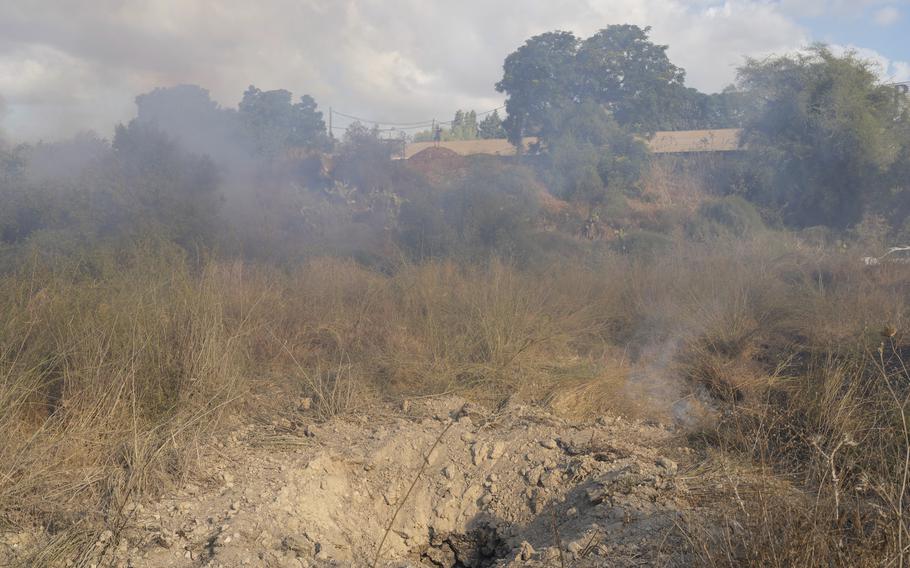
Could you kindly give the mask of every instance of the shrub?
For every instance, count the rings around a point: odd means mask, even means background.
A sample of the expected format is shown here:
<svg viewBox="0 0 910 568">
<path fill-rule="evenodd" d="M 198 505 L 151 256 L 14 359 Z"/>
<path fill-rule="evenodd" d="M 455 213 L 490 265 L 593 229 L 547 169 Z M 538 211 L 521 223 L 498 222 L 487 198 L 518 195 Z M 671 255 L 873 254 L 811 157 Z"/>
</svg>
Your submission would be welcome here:
<svg viewBox="0 0 910 568">
<path fill-rule="evenodd" d="M 695 218 L 688 223 L 687 232 L 690 237 L 697 240 L 705 240 L 715 238 L 742 238 L 756 235 L 764 229 L 764 224 L 758 211 L 752 204 L 738 196 L 726 196 L 715 201 L 703 204 Z"/>
</svg>

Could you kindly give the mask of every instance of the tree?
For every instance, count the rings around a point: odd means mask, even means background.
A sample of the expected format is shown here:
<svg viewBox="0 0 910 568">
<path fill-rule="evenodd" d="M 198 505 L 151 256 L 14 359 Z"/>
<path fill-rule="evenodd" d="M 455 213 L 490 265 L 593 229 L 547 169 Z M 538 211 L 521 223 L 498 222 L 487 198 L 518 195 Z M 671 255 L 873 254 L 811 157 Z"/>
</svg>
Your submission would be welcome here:
<svg viewBox="0 0 910 568">
<path fill-rule="evenodd" d="M 323 149 L 328 148 L 329 141 L 322 113 L 317 110 L 317 104 L 313 98 L 308 95 L 303 95 L 297 103 L 292 103 L 292 94 L 285 90 L 263 91 L 251 85 L 245 92 L 238 108 L 241 122 L 253 153 L 274 158 L 289 147 L 303 147 Z"/>
<path fill-rule="evenodd" d="M 554 31 L 533 37 L 505 59 L 503 77 L 495 86 L 497 91 L 509 95 L 506 102 L 507 118 L 503 125 L 511 142 L 517 146 L 521 145 L 522 137 L 527 133 L 534 133 L 544 129 L 551 110 L 577 101 L 577 85 L 578 77 L 576 61 L 579 40 L 572 32 Z"/>
<path fill-rule="evenodd" d="M 480 123 L 478 129 L 479 137 L 483 139 L 493 139 L 504 138 L 506 135 L 505 131 L 503 127 L 501 118 L 495 109 L 492 113 L 487 115 Z"/>
<path fill-rule="evenodd" d="M 455 114 L 449 129 L 443 129 L 438 126 L 434 129 L 430 129 L 415 133 L 413 138 L 415 142 L 437 141 L 437 136 L 440 141 L 463 140 L 474 140 L 478 138 L 479 134 L 479 127 L 477 121 L 477 112 L 472 110 L 466 112 L 460 109 Z"/>
<path fill-rule="evenodd" d="M 554 115 L 554 120 L 563 125 L 561 132 L 549 138 L 545 158 L 550 180 L 550 184 L 563 198 L 596 206 L 605 202 L 609 193 L 619 194 L 635 189 L 649 162 L 648 148 L 640 139 L 622 129 L 603 107 L 591 102 L 587 102 L 569 107 Z"/>
<path fill-rule="evenodd" d="M 750 197 L 780 210 L 785 220 L 796 226 L 826 225 L 843 228 L 858 222 L 866 212 L 886 203 L 890 192 L 889 173 L 898 170 L 910 144 L 906 136 L 907 118 L 890 88 L 881 84 L 871 63 L 860 59 L 852 52 L 839 57 L 825 46 L 818 45 L 804 53 L 760 60 L 750 59 L 739 71 L 740 84 L 753 102 L 755 110 L 748 117 L 744 137 L 752 165 L 765 171 L 766 184 L 752 189 Z"/>
<path fill-rule="evenodd" d="M 667 47 L 652 43 L 648 37 L 650 29 L 629 25 L 612 25 L 583 41 L 569 32 L 551 32 L 533 37 L 505 59 L 503 79 L 496 84 L 496 89 L 509 95 L 506 102 L 508 117 L 503 125 L 511 142 L 517 144 L 525 134 L 536 134 L 544 138 L 558 134 L 562 127 L 553 121 L 559 110 L 574 104 L 589 102 L 601 105 L 625 128 L 642 133 L 652 132 L 677 118 L 687 92 L 684 86 L 684 71 L 671 63 L 666 54 Z"/>
<path fill-rule="evenodd" d="M 210 242 L 217 228 L 217 219 L 222 197 L 217 191 L 220 180 L 214 163 L 207 157 L 187 153 L 172 139 L 153 126 L 135 120 L 126 125 L 118 125 L 114 135 L 112 160 L 105 175 L 107 182 L 100 185 L 109 187 L 108 194 L 98 193 L 99 200 L 113 203 L 109 220 L 100 222 L 116 231 L 130 232 L 138 228 L 164 232 L 169 238 L 184 246 Z"/>
<path fill-rule="evenodd" d="M 396 191 L 396 177 L 401 169 L 392 157 L 400 148 L 398 141 L 381 139 L 378 127 L 369 128 L 359 122 L 354 122 L 346 130 L 334 162 L 333 174 L 336 179 L 357 189 L 363 194 L 372 194 Z"/>
<path fill-rule="evenodd" d="M 240 138 L 241 134 L 236 110 L 223 108 L 210 98 L 209 91 L 196 85 L 185 84 L 166 88 L 158 88 L 136 97 L 137 117 L 138 122 L 152 125 L 177 141 L 185 148 L 196 153 L 209 155 L 223 162 L 231 162 L 244 152 Z"/>
<path fill-rule="evenodd" d="M 458 110 L 455 115 L 446 139 L 457 140 L 473 140 L 477 138 L 478 134 L 477 114 L 473 110 L 466 112 Z"/>
<path fill-rule="evenodd" d="M 638 132 L 652 132 L 661 127 L 665 117 L 670 113 L 674 100 L 682 95 L 685 74 L 682 69 L 672 64 L 666 54 L 667 46 L 657 45 L 649 40 L 650 27 L 641 28 L 633 25 L 611 25 L 582 42 L 579 46 L 576 58 L 576 98 L 580 100 L 590 100 L 603 105 L 611 112 L 618 123 Z"/>
</svg>

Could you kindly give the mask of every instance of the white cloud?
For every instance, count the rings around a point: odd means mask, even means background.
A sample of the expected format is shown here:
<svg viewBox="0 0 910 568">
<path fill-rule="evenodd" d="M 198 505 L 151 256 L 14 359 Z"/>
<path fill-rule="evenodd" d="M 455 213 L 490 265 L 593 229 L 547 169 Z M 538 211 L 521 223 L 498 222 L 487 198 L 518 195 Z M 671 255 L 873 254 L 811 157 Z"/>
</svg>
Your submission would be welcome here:
<svg viewBox="0 0 910 568">
<path fill-rule="evenodd" d="M 910 81 L 910 62 L 897 60 L 893 60 L 887 57 L 875 50 L 852 45 L 831 45 L 830 47 L 834 53 L 839 55 L 851 50 L 861 59 L 868 61 L 872 63 L 875 71 L 881 80 L 885 82 L 903 82 Z"/>
<path fill-rule="evenodd" d="M 893 6 L 887 6 L 874 11 L 873 18 L 875 23 L 881 26 L 889 26 L 898 22 L 901 18 L 901 12 Z"/>
<path fill-rule="evenodd" d="M 0 92 L 10 109 L 4 125 L 14 136 L 34 138 L 69 134 L 80 128 L 93 128 L 107 136 L 114 122 L 128 120 L 134 114 L 133 96 L 158 86 L 192 82 L 208 88 L 219 102 L 233 107 L 250 83 L 264 89 L 280 88 L 313 95 L 322 106 L 388 121 L 410 122 L 432 118 L 447 119 L 456 108 L 492 109 L 504 99 L 492 87 L 501 76 L 503 58 L 532 35 L 555 29 L 571 30 L 584 37 L 611 23 L 652 25 L 652 40 L 669 46 L 670 59 L 687 70 L 688 84 L 704 90 L 717 90 L 732 82 L 743 57 L 795 50 L 809 42 L 809 33 L 793 19 L 797 5 L 836 5 L 845 10 L 859 2 L 869 5 L 879 0 L 665 0 L 463 0 L 459 2 L 429 2 L 425 0 L 182 0 L 97 0 L 73 10 L 69 0 L 45 0 L 41 2 L 0 2 Z"/>
</svg>

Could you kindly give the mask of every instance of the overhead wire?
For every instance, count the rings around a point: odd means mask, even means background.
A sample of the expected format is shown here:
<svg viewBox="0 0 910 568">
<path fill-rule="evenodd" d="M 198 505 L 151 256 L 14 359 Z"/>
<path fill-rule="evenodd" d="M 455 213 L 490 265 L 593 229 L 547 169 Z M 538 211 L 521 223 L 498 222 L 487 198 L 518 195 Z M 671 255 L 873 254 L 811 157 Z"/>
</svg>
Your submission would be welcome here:
<svg viewBox="0 0 910 568">
<path fill-rule="evenodd" d="M 445 121 L 439 121 L 434 119 L 415 122 L 394 122 L 365 119 L 354 115 L 334 110 L 331 110 L 331 114 L 363 123 L 372 124 L 378 127 L 380 131 L 403 131 L 427 128 L 436 125 L 440 126 L 453 124 L 455 120 Z M 488 115 L 505 108 L 505 105 L 479 113 L 475 113 L 476 118 Z M 340 128 L 343 129 L 346 127 L 333 127 L 333 130 Z"/>
</svg>

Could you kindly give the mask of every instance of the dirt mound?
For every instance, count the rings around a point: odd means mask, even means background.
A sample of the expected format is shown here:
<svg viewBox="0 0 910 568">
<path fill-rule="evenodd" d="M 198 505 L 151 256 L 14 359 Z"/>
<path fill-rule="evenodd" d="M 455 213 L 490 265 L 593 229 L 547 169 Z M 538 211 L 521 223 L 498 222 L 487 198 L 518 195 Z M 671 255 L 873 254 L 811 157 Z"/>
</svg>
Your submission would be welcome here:
<svg viewBox="0 0 910 568">
<path fill-rule="evenodd" d="M 510 404 L 498 412 L 485 412 L 452 397 L 421 402 L 407 410 L 317 424 L 307 414 L 239 430 L 211 456 L 207 474 L 174 495 L 146 506 L 134 505 L 131 526 L 115 539 L 108 534 L 96 544 L 98 551 L 110 544 L 118 565 L 140 567 L 188 566 L 369 566 L 385 534 L 379 566 L 474 567 L 551 566 L 561 556 L 579 566 L 633 566 L 648 558 L 671 566 L 687 564 L 670 529 L 688 494 L 673 460 L 686 460 L 686 450 L 672 448 L 672 434 L 663 428 L 606 418 L 590 424 L 572 425 L 532 408 Z"/>
<path fill-rule="evenodd" d="M 419 152 L 404 162 L 407 167 L 422 174 L 432 183 L 438 184 L 454 178 L 459 178 L 465 174 L 470 160 L 449 149 L 438 147 L 429 147 Z"/>
<path fill-rule="evenodd" d="M 442 147 L 429 147 L 417 153 L 408 159 L 413 163 L 435 161 L 443 160 L 452 163 L 465 163 L 465 158 L 453 150 Z"/>
</svg>

